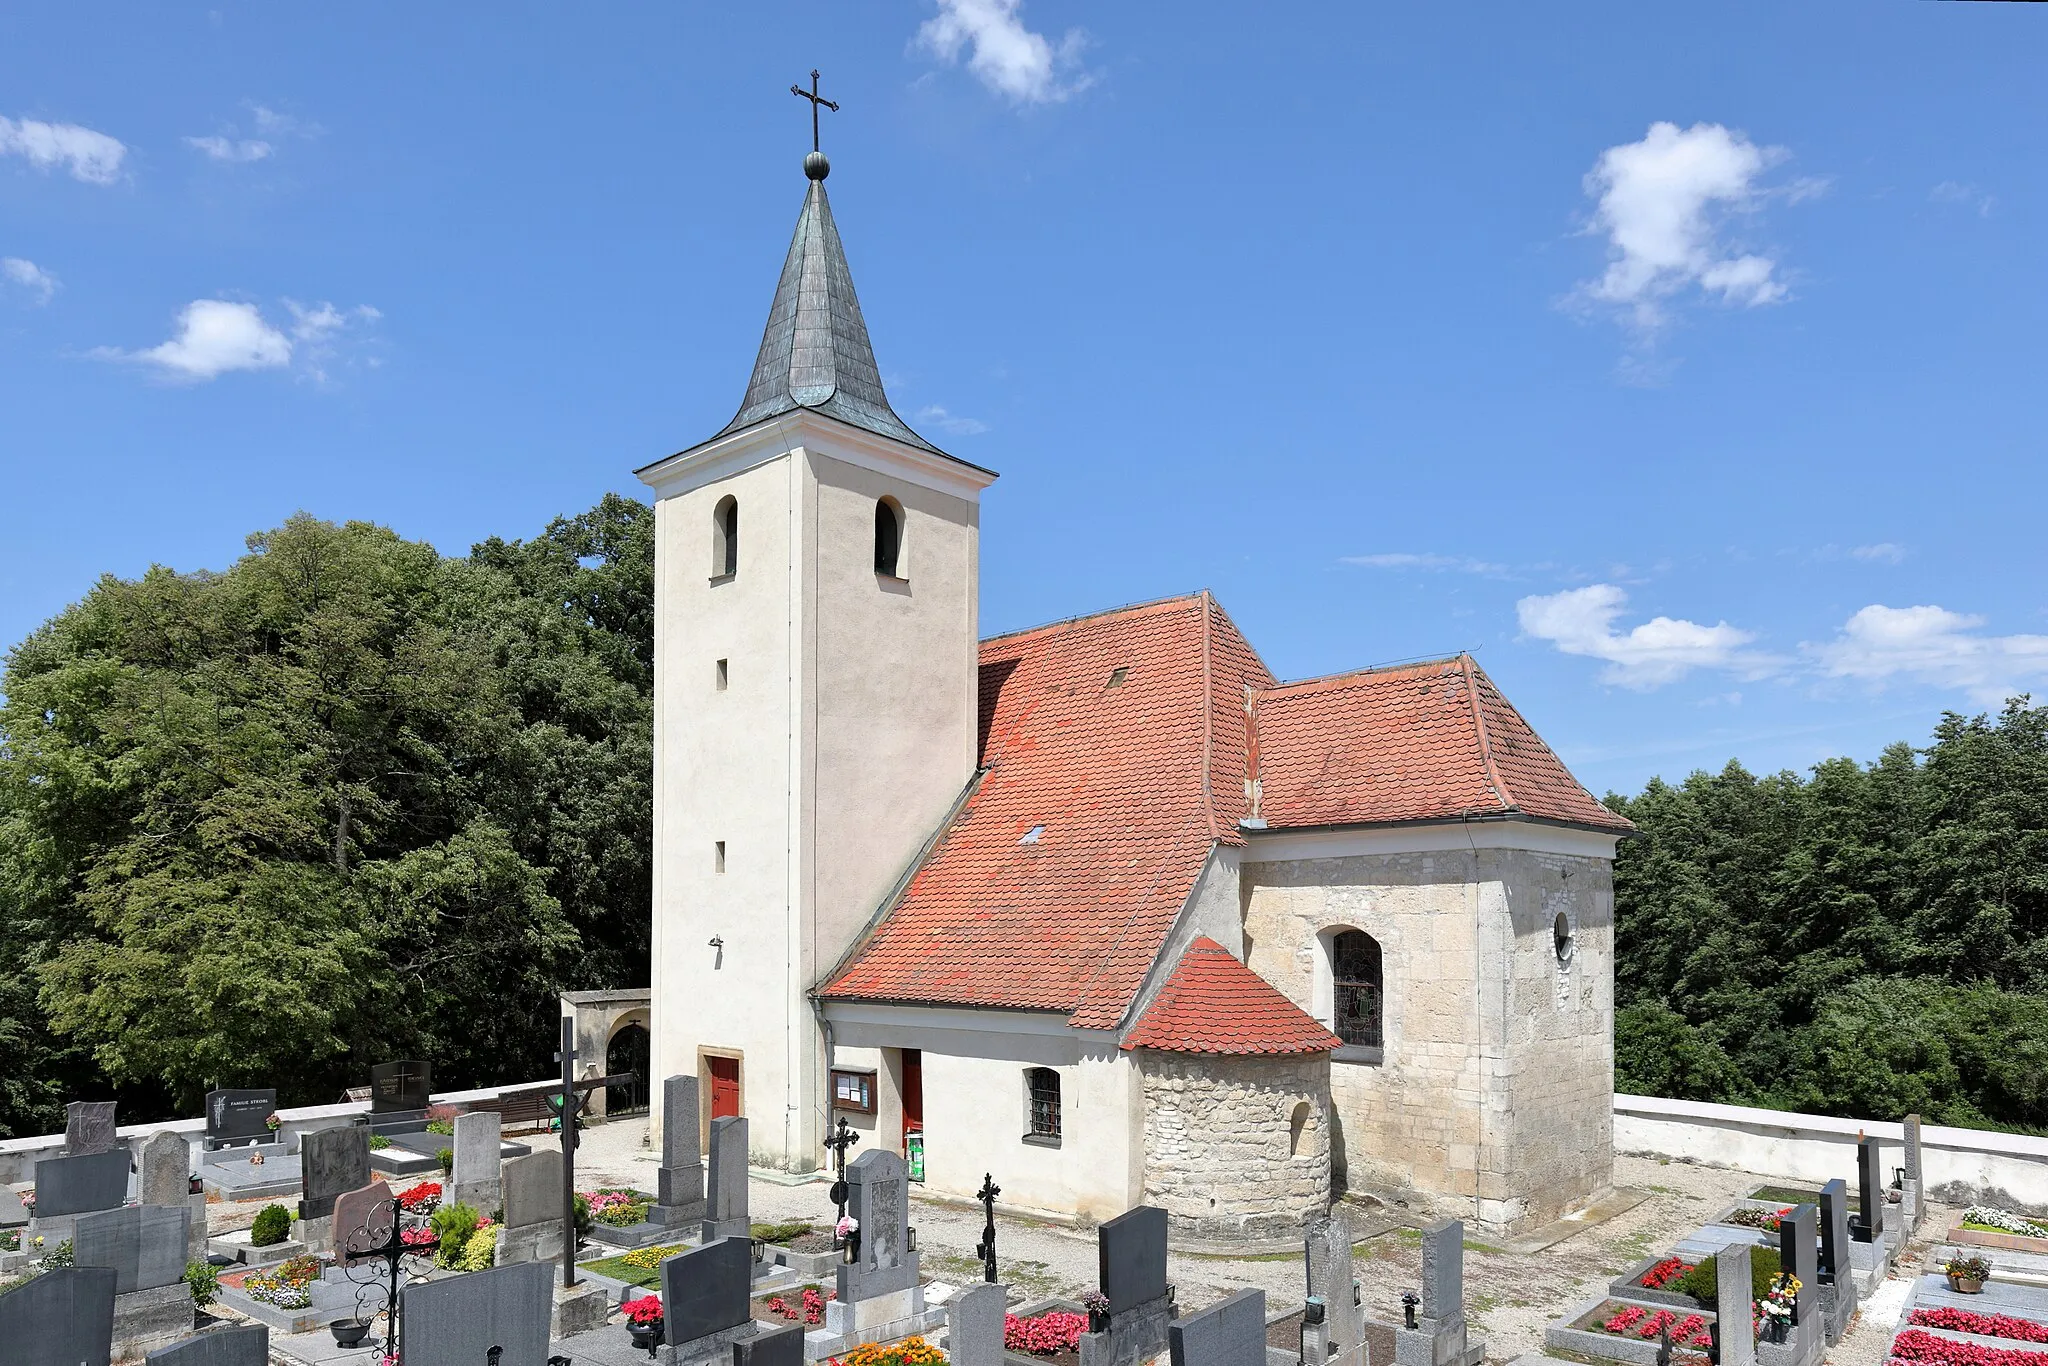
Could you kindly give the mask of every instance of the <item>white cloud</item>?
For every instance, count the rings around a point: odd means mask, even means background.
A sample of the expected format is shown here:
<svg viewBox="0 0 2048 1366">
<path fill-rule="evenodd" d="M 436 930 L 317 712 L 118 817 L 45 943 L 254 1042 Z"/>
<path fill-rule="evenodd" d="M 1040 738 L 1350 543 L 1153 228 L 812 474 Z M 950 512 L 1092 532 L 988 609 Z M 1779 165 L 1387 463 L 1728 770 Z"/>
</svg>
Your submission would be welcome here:
<svg viewBox="0 0 2048 1366">
<path fill-rule="evenodd" d="M 315 137 L 324 131 L 320 125 L 277 112 L 261 105 L 250 103 L 249 108 L 258 133 L 272 138 L 294 136 Z"/>
<path fill-rule="evenodd" d="M 43 171 L 62 164 L 75 179 L 94 184 L 113 184 L 119 180 L 121 165 L 128 149 L 122 142 L 108 135 L 74 124 L 52 124 L 31 119 L 13 120 L 0 115 L 0 155 L 18 154 Z"/>
<path fill-rule="evenodd" d="M 1886 542 L 1854 547 L 1849 552 L 1851 557 L 1858 560 L 1891 564 L 1899 564 L 1906 558 L 1907 552 L 1906 548 L 1895 543 Z"/>
<path fill-rule="evenodd" d="M 1936 185 L 1930 190 L 1929 197 L 1932 202 L 1958 205 L 1974 209 L 1980 217 L 1988 217 L 1996 201 L 1995 196 L 1982 192 L 1975 184 L 1945 181 Z"/>
<path fill-rule="evenodd" d="M 949 434 L 962 436 L 983 434 L 990 430 L 989 425 L 973 418 L 954 415 L 941 406 L 930 405 L 917 412 L 917 420 L 935 425 Z"/>
<path fill-rule="evenodd" d="M 308 307 L 291 300 L 283 301 L 292 318 L 289 332 L 269 323 L 255 304 L 215 299 L 194 300 L 180 312 L 174 336 L 155 347 L 134 351 L 102 346 L 91 353 L 98 358 L 150 364 L 170 378 L 195 382 L 209 380 L 229 371 L 291 368 L 314 381 L 325 381 L 328 367 L 338 353 L 337 342 L 344 332 L 369 326 L 382 317 L 378 310 L 366 305 L 344 310 L 325 302 Z"/>
<path fill-rule="evenodd" d="M 1897 677 L 1964 691 L 1980 704 L 1991 706 L 2048 678 L 2048 636 L 2021 634 L 1994 637 L 1975 632 L 1985 619 L 1930 605 L 1894 608 L 1873 603 L 1852 615 L 1833 641 L 1805 647 L 1823 673 L 1830 677 L 1863 679 L 1880 685 Z"/>
<path fill-rule="evenodd" d="M 234 163 L 254 162 L 269 157 L 275 148 L 269 142 L 251 139 L 237 140 L 221 136 L 185 137 L 186 144 L 202 152 L 215 161 Z"/>
<path fill-rule="evenodd" d="M 1416 569 L 1430 571 L 1447 571 L 1496 576 L 1508 573 L 1508 566 L 1479 560 L 1469 557 L 1427 553 L 1388 552 L 1357 556 L 1340 557 L 1340 563 L 1366 567 L 1390 569 Z"/>
<path fill-rule="evenodd" d="M 56 277 L 25 258 L 6 257 L 0 259 L 0 279 L 33 292 L 37 295 L 36 303 L 48 303 L 60 285 Z"/>
<path fill-rule="evenodd" d="M 1783 149 L 1759 146 L 1719 124 L 1698 123 L 1687 129 L 1662 121 L 1652 124 L 1642 141 L 1607 148 L 1584 179 L 1585 191 L 1598 200 L 1589 230 L 1607 236 L 1610 262 L 1600 279 L 1581 284 L 1579 298 L 1618 308 L 1637 327 L 1649 332 L 1664 324 L 1666 302 L 1690 286 L 1722 302 L 1753 307 L 1782 301 L 1788 294 L 1771 256 L 1738 251 L 1719 240 L 1725 213 L 1751 211 L 1765 192 L 1758 182 L 1764 171 L 1784 157 Z M 1788 197 L 1803 197 L 1819 183 L 1801 182 Z"/>
<path fill-rule="evenodd" d="M 957 62 L 963 49 L 971 46 L 967 67 L 987 88 L 1019 105 L 1060 102 L 1089 87 L 1093 77 L 1073 69 L 1086 45 L 1085 33 L 1071 28 L 1057 44 L 1025 27 L 1018 13 L 1022 0 L 937 0 L 939 13 L 919 27 L 916 43 L 947 64 Z"/>
<path fill-rule="evenodd" d="M 1605 660 L 1609 666 L 1601 674 L 1603 681 L 1637 689 L 1648 689 L 1675 681 L 1696 669 L 1721 669 L 1749 678 L 1766 677 L 1780 668 L 1781 660 L 1743 648 L 1755 639 L 1754 634 L 1722 622 L 1709 627 L 1687 620 L 1658 616 L 1623 633 L 1614 628 L 1628 598 L 1619 586 L 1603 583 L 1553 594 L 1525 597 L 1517 602 L 1517 615 L 1524 635 L 1552 642 L 1560 652 Z"/>
</svg>

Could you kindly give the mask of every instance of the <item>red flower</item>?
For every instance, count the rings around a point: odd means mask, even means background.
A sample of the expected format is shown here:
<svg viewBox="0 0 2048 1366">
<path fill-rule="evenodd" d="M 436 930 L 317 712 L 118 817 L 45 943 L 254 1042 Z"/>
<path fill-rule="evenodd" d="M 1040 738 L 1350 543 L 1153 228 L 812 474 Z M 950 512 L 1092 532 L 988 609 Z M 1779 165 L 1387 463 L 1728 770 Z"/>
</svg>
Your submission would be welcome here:
<svg viewBox="0 0 2048 1366">
<path fill-rule="evenodd" d="M 1005 1315 L 1004 1345 L 1006 1349 L 1040 1355 L 1050 1355 L 1077 1349 L 1080 1335 L 1087 1329 L 1086 1315 L 1055 1311 L 1029 1318 Z"/>
<path fill-rule="evenodd" d="M 1672 1257 L 1661 1261 L 1644 1273 L 1638 1283 L 1645 1288 L 1660 1289 L 1685 1273 L 1689 1268 L 1680 1258 Z"/>
<path fill-rule="evenodd" d="M 2048 1326 L 2001 1314 L 1984 1314 L 1958 1308 L 1916 1309 L 1909 1316 L 1909 1324 L 1995 1337 L 2048 1344 Z"/>
<path fill-rule="evenodd" d="M 641 1327 L 646 1327 L 663 1321 L 664 1315 L 661 1301 L 657 1297 L 650 1295 L 622 1304 L 621 1309 L 631 1324 Z"/>
<path fill-rule="evenodd" d="M 1914 1363 L 1918 1366 L 2048 1366 L 2048 1353 L 1988 1348 L 1981 1345 L 1940 1338 L 1916 1328 L 1908 1328 L 1894 1338 L 1891 1348 L 1892 1362 Z"/>
</svg>

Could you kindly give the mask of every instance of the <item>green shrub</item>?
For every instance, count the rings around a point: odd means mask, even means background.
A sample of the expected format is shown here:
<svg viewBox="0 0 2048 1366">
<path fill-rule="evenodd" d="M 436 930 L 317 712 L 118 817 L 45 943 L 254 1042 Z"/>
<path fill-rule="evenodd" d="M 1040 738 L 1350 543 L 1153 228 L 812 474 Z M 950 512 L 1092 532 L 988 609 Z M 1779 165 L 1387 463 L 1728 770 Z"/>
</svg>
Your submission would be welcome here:
<svg viewBox="0 0 2048 1366">
<path fill-rule="evenodd" d="M 189 1289 L 196 1306 L 203 1307 L 212 1303 L 216 1297 L 218 1288 L 218 1270 L 206 1261 L 193 1261 L 188 1263 L 183 1278 Z"/>
<path fill-rule="evenodd" d="M 71 1240 L 67 1239 L 59 1243 L 57 1247 L 47 1252 L 41 1260 L 45 1268 L 53 1268 L 70 1267 L 75 1265 L 75 1252 Z"/>
<path fill-rule="evenodd" d="M 274 1203 L 264 1207 L 257 1215 L 251 1229 L 251 1244 L 260 1247 L 270 1246 L 286 1240 L 289 1235 L 292 1219 L 290 1212 L 283 1205 Z"/>
<path fill-rule="evenodd" d="M 444 1204 L 430 1216 L 430 1225 L 438 1241 L 436 1264 L 444 1268 L 454 1268 L 467 1249 L 467 1245 L 477 1228 L 480 1216 L 474 1208 L 462 1203 Z"/>
<path fill-rule="evenodd" d="M 813 1224 L 803 1220 L 790 1220 L 772 1224 L 756 1223 L 751 1226 L 751 1237 L 757 1240 L 775 1244 L 788 1242 L 813 1232 Z"/>
<path fill-rule="evenodd" d="M 437 1150 L 437 1160 L 445 1176 L 452 1172 L 454 1154 L 452 1148 L 444 1147 Z"/>
<path fill-rule="evenodd" d="M 588 1235 L 593 1226 L 594 1220 L 591 1208 L 585 1195 L 579 1192 L 574 1197 L 574 1214 L 576 1229 L 579 1236 Z"/>
<path fill-rule="evenodd" d="M 393 1146 L 393 1142 L 388 1136 L 380 1134 L 371 1134 L 368 1139 L 368 1145 L 371 1150 L 381 1150 L 388 1149 Z"/>
<path fill-rule="evenodd" d="M 596 1215 L 597 1220 L 610 1226 L 629 1227 L 645 1222 L 648 1205 L 644 1204 L 611 1205 Z"/>
<path fill-rule="evenodd" d="M 456 1264 L 456 1269 L 467 1272 L 489 1269 L 493 1264 L 500 1228 L 495 1225 L 477 1229 L 468 1239 Z"/>
<path fill-rule="evenodd" d="M 1708 1257 L 1692 1268 L 1666 1288 L 1672 1291 L 1691 1296 L 1705 1307 L 1715 1307 L 1718 1299 L 1717 1257 Z M 1751 1284 L 1751 1298 L 1756 1301 L 1765 1298 L 1782 1269 L 1780 1255 L 1776 1248 L 1755 1245 L 1750 1252 Z"/>
</svg>

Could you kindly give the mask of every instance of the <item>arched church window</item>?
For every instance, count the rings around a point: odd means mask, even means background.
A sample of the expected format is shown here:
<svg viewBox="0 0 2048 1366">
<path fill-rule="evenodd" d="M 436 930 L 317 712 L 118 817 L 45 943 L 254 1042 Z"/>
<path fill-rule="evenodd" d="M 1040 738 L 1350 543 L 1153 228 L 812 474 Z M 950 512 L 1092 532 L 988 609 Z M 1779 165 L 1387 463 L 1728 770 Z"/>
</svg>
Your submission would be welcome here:
<svg viewBox="0 0 2048 1366">
<path fill-rule="evenodd" d="M 1057 1144 L 1061 1134 L 1061 1088 L 1059 1073 L 1052 1068 L 1034 1067 L 1025 1071 L 1029 1128 L 1026 1135 L 1026 1140 L 1043 1144 Z"/>
<path fill-rule="evenodd" d="M 901 506 L 893 498 L 885 497 L 877 501 L 875 512 L 874 541 L 874 568 L 877 573 L 893 577 L 900 577 L 899 565 L 903 527 L 903 514 Z"/>
<path fill-rule="evenodd" d="M 1376 940 L 1361 931 L 1349 930 L 1338 933 L 1330 942 L 1333 995 L 1333 1029 L 1346 1045 L 1378 1048 L 1383 1045 L 1382 1024 L 1383 987 L 1381 950 Z"/>
<path fill-rule="evenodd" d="M 736 574 L 738 561 L 739 539 L 737 499 L 729 494 L 719 501 L 714 510 L 713 543 L 713 577 L 722 577 Z"/>
</svg>

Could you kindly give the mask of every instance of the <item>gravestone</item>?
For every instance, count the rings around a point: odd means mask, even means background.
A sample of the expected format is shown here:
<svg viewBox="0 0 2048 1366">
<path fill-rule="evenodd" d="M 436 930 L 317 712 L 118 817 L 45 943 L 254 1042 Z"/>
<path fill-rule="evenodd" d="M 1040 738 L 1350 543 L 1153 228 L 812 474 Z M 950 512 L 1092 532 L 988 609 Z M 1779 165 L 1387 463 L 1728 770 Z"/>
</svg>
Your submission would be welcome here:
<svg viewBox="0 0 2048 1366">
<path fill-rule="evenodd" d="M 1883 1237 L 1885 1196 L 1881 1163 L 1881 1149 L 1877 1138 L 1865 1136 L 1858 1141 L 1859 1210 L 1851 1225 L 1853 1239 L 1864 1242 L 1877 1242 Z"/>
<path fill-rule="evenodd" d="M 846 1167 L 847 1211 L 857 1227 L 857 1255 L 853 1263 L 842 1263 L 837 1270 L 837 1299 L 827 1303 L 825 1321 L 828 1332 L 865 1341 L 887 1332 L 899 1336 L 920 1330 L 925 1309 L 918 1253 L 910 1248 L 907 1167 L 895 1152 L 876 1150 L 862 1154 Z M 714 1184 L 718 1179 L 718 1159 L 714 1151 Z"/>
<path fill-rule="evenodd" d="M 143 1204 L 163 1206 L 186 1205 L 191 1191 L 191 1153 L 189 1141 L 177 1133 L 159 1132 L 143 1144 L 140 1154 L 139 1202 Z"/>
<path fill-rule="evenodd" d="M 1804 1202 L 1782 1219 L 1779 1232 L 1781 1266 L 1800 1282 L 1795 1302 L 1795 1337 L 1796 1355 L 1800 1361 L 1817 1361 L 1823 1339 L 1817 1311 L 1818 1206 Z"/>
<path fill-rule="evenodd" d="M 82 1215 L 77 1219 L 73 1236 L 75 1265 L 110 1268 L 116 1272 L 116 1293 L 123 1296 L 180 1282 L 188 1260 L 190 1208 L 182 1205 L 174 1207 L 132 1206 Z"/>
<path fill-rule="evenodd" d="M 1008 1287 L 1000 1283 L 977 1283 L 955 1293 L 947 1303 L 947 1340 L 945 1346 L 951 1366 L 1003 1366 Z"/>
<path fill-rule="evenodd" d="M 0 1186 L 0 1228 L 8 1228 L 26 1224 L 29 1217 L 25 1206 L 19 1196 L 11 1187 Z"/>
<path fill-rule="evenodd" d="M 726 1237 L 749 1237 L 751 1233 L 748 1200 L 748 1124 L 745 1117 L 715 1117 L 711 1122 L 708 1173 L 707 1208 L 701 1231 L 702 1241 L 708 1244 Z"/>
<path fill-rule="evenodd" d="M 371 1177 L 367 1128 L 355 1124 L 341 1127 L 309 1131 L 301 1136 L 301 1166 L 302 1198 L 298 1206 L 301 1221 L 331 1218 L 338 1196 L 369 1184 Z"/>
<path fill-rule="evenodd" d="M 116 1274 L 111 1268 L 73 1267 L 49 1270 L 0 1295 L 0 1343 L 7 1350 L 7 1366 L 107 1366 L 111 1362 Z"/>
<path fill-rule="evenodd" d="M 1265 1366 L 1266 1347 L 1265 1298 L 1264 1291 L 1246 1288 L 1170 1327 L 1170 1359 L 1173 1366 Z"/>
<path fill-rule="evenodd" d="M 663 1159 L 657 1173 L 657 1203 L 649 1210 L 648 1221 L 668 1227 L 677 1227 L 705 1220 L 705 1174 L 699 1142 L 698 1080 L 693 1076 L 680 1075 L 667 1078 L 663 1086 Z"/>
<path fill-rule="evenodd" d="M 805 1333 L 801 1324 L 793 1323 L 771 1329 L 735 1341 L 732 1345 L 732 1366 L 804 1366 Z M 956 1356 L 954 1366 L 962 1366 Z"/>
<path fill-rule="evenodd" d="M 427 1109 L 431 1102 L 432 1075 L 430 1063 L 422 1060 L 403 1060 L 372 1066 L 370 1074 L 370 1110 L 372 1115 L 421 1111 Z"/>
<path fill-rule="evenodd" d="M 1082 1333 L 1079 1342 L 1080 1366 L 1130 1366 L 1169 1349 L 1169 1328 L 1176 1312 L 1170 1300 L 1166 1268 L 1167 1215 L 1163 1209 L 1141 1205 L 1105 1222 L 1098 1227 L 1098 1290 L 1109 1299 L 1108 1325 L 1104 1331 Z"/>
<path fill-rule="evenodd" d="M 208 1093 L 205 1104 L 206 1146 L 217 1147 L 268 1141 L 270 1134 L 266 1119 L 277 1109 L 275 1089 L 218 1089 Z"/>
<path fill-rule="evenodd" d="M 1818 1216 L 1820 1249 L 1817 1265 L 1818 1303 L 1826 1341 L 1831 1345 L 1841 1340 L 1858 1299 L 1848 1221 L 1846 1183 L 1839 1177 L 1826 1182 L 1821 1191 Z"/>
<path fill-rule="evenodd" d="M 1463 1308 L 1462 1220 L 1444 1220 L 1423 1230 L 1422 1269 L 1418 1325 L 1414 1330 L 1398 1328 L 1395 1336 L 1397 1366 L 1474 1366 L 1484 1355 L 1484 1344 L 1470 1344 Z"/>
<path fill-rule="evenodd" d="M 109 1151 L 114 1146 L 116 1135 L 116 1102 L 71 1102 L 66 1105 L 67 1119 L 65 1153 L 71 1156 L 87 1156 Z"/>
<path fill-rule="evenodd" d="M 1911 1113 L 1903 1122 L 1903 1168 L 1901 1214 L 1904 1233 L 1909 1236 L 1917 1228 L 1924 1210 L 1926 1186 L 1924 1176 L 1921 1136 L 1921 1116 Z"/>
<path fill-rule="evenodd" d="M 1351 1230 L 1341 1209 L 1313 1222 L 1305 1235 L 1305 1258 L 1309 1293 L 1324 1305 L 1323 1322 L 1306 1326 L 1304 1340 L 1307 1361 L 1329 1362 L 1329 1366 L 1366 1366 L 1365 1317 L 1356 1277 Z"/>
<path fill-rule="evenodd" d="M 552 1308 L 552 1270 L 545 1263 L 529 1263 L 458 1275 L 446 1280 L 411 1284 L 402 1289 L 402 1357 L 406 1362 L 462 1364 L 495 1362 L 497 1366 L 547 1366 Z"/>
<path fill-rule="evenodd" d="M 1721 1366 L 1752 1366 L 1757 1356 L 1751 1298 L 1751 1244 L 1740 1242 L 1722 1248 L 1716 1254 L 1717 1299 L 1716 1304 Z"/>
<path fill-rule="evenodd" d="M 734 1341 L 752 1334 L 750 1299 L 753 1265 L 752 1247 L 749 1238 L 733 1236 L 665 1259 L 660 1265 L 666 1343 L 658 1359 L 665 1363 L 683 1363 L 723 1355 Z"/>
<path fill-rule="evenodd" d="M 36 1213 L 37 1221 L 119 1207 L 127 1198 L 131 1159 L 126 1147 L 84 1156 L 69 1156 L 39 1160 L 35 1165 Z"/>
<path fill-rule="evenodd" d="M 398 1206 L 388 1183 L 380 1179 L 336 1197 L 333 1209 L 332 1242 L 337 1256 L 353 1265 L 369 1259 L 365 1254 L 386 1244 L 398 1219 Z"/>
<path fill-rule="evenodd" d="M 146 1358 L 146 1366 L 269 1366 L 268 1327 L 262 1324 L 244 1324 L 237 1326 L 216 1328 L 174 1344 L 151 1351 Z"/>
<path fill-rule="evenodd" d="M 457 1115 L 454 1121 L 453 1149 L 454 1155 L 451 1179 L 453 1199 L 489 1215 L 498 1208 L 502 1198 L 501 1174 L 502 1118 L 495 1110 Z"/>
<path fill-rule="evenodd" d="M 505 1214 L 505 1232 L 501 1234 L 497 1257 L 501 1266 L 559 1258 L 565 1236 L 562 1217 L 564 1171 L 562 1154 L 555 1150 L 543 1150 L 508 1161 L 503 1167 L 502 1196 Z"/>
</svg>

